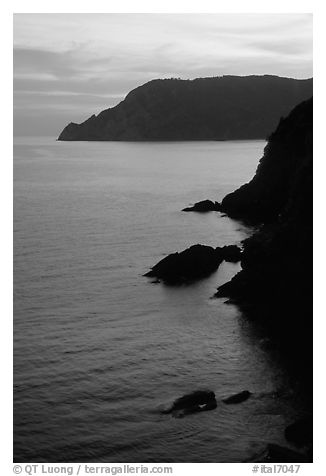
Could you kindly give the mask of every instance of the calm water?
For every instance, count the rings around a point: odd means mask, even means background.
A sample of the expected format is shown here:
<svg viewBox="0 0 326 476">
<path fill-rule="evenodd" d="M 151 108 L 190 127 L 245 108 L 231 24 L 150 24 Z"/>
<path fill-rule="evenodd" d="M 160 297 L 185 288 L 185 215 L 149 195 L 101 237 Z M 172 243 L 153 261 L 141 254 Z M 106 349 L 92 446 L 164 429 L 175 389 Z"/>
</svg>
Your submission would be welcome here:
<svg viewBox="0 0 326 476">
<path fill-rule="evenodd" d="M 195 285 L 175 288 L 152 284 L 141 275 L 165 255 L 197 243 L 218 246 L 240 242 L 250 233 L 244 226 L 217 213 L 201 214 L 179 212 L 182 208 L 196 201 L 207 198 L 220 200 L 224 195 L 252 177 L 265 144 L 261 141 L 242 142 L 158 143 L 62 143 L 49 138 L 37 139 L 16 139 L 14 150 L 14 461 L 181 462 L 227 462 L 242 461 L 259 451 L 268 442 L 284 444 L 283 427 L 300 411 L 300 404 L 291 392 L 286 375 L 236 308 L 211 298 L 218 285 L 226 281 L 239 269 L 237 265 L 223 264 L 215 274 Z M 200 388 L 213 389 L 219 401 L 217 410 L 177 419 L 160 413 L 160 409 L 179 396 Z M 245 389 L 255 392 L 253 397 L 241 405 L 227 406 L 220 402 L 221 398 Z M 276 397 L 274 392 L 285 389 L 282 397 Z"/>
</svg>

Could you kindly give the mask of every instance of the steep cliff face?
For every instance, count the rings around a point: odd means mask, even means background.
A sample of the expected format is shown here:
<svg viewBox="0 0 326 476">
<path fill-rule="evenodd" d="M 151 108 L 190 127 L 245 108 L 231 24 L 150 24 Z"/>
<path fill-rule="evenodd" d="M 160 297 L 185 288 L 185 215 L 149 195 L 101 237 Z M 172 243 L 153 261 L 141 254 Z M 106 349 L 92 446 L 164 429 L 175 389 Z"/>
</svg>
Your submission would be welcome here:
<svg viewBox="0 0 326 476">
<path fill-rule="evenodd" d="M 307 167 L 311 166 L 312 160 L 312 98 L 310 100 L 300 104 L 284 119 L 282 118 L 276 130 L 271 135 L 254 177 L 250 182 L 224 198 L 221 205 L 223 210 L 230 216 L 242 218 L 254 222 L 262 222 L 275 221 L 280 214 L 290 214 L 289 207 L 293 206 L 297 209 L 299 196 L 296 196 L 298 184 L 305 172 Z"/>
<path fill-rule="evenodd" d="M 286 119 L 282 119 L 276 130 L 271 136 L 254 178 L 247 184 L 225 197 L 222 203 L 222 209 L 230 215 L 262 224 L 260 230 L 244 242 L 244 248 L 242 256 L 242 270 L 229 282 L 219 288 L 216 296 L 228 296 L 246 312 L 276 332 L 279 341 L 283 341 L 290 354 L 295 348 L 297 357 L 308 365 L 311 359 L 312 329 L 312 235 L 313 111 L 313 103 L 311 99 L 297 106 Z"/>
<path fill-rule="evenodd" d="M 190 80 L 171 79 L 150 81 L 130 92 L 122 102 L 115 107 L 102 111 L 98 116 L 94 115 L 81 124 L 70 123 L 59 136 L 59 140 L 116 140 L 120 141 L 155 140 L 214 140 L 237 139 L 265 139 L 268 133 L 275 128 L 281 116 L 287 114 L 297 104 L 312 95 L 312 80 L 298 80 L 273 76 L 250 76 L 246 77 L 225 76 Z"/>
</svg>

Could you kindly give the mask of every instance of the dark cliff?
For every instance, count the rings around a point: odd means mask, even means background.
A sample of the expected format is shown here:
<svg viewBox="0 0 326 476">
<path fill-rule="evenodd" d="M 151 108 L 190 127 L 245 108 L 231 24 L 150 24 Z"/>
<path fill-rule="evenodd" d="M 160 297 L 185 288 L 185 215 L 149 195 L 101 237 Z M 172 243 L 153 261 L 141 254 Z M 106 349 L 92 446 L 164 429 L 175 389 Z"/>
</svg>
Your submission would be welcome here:
<svg viewBox="0 0 326 476">
<path fill-rule="evenodd" d="M 103 111 L 96 116 L 94 115 L 81 124 L 70 123 L 61 133 L 58 139 L 63 141 L 84 140 L 90 141 L 108 140 L 124 141 L 161 140 L 210 140 L 265 139 L 268 133 L 275 128 L 281 116 L 287 115 L 294 106 L 312 95 L 312 79 L 300 80 L 265 75 L 244 77 L 230 76 L 203 78 L 192 80 L 168 79 L 151 81 L 131 91 L 121 103 L 114 107 Z"/>
<path fill-rule="evenodd" d="M 299 204 L 298 200 L 303 186 L 300 181 L 305 175 L 307 167 L 311 166 L 312 160 L 312 98 L 296 107 L 285 119 L 281 119 L 277 128 L 270 136 L 262 158 L 260 162 L 255 175 L 252 180 L 224 198 L 221 204 L 222 210 L 234 218 L 238 217 L 253 222 L 262 222 L 275 221 L 280 214 L 288 216 L 290 212 L 289 207 L 294 207 L 292 213 L 297 210 Z"/>
<path fill-rule="evenodd" d="M 226 296 L 239 305 L 245 313 L 257 320 L 273 332 L 288 354 L 300 363 L 300 369 L 309 375 L 312 356 L 312 212 L 313 154 L 313 103 L 312 98 L 297 106 L 286 118 L 281 120 L 276 130 L 270 137 L 254 178 L 250 182 L 224 198 L 221 205 L 223 211 L 234 217 L 261 224 L 260 229 L 244 242 L 241 264 L 243 269 L 229 282 L 219 288 L 216 296 Z"/>
</svg>

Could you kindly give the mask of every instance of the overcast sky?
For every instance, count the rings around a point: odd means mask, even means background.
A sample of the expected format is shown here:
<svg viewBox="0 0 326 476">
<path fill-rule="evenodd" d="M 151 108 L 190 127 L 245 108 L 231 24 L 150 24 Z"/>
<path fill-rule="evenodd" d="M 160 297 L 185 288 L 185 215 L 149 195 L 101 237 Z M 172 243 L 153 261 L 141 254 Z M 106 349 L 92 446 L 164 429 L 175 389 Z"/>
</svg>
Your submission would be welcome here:
<svg viewBox="0 0 326 476">
<path fill-rule="evenodd" d="M 298 78 L 312 77 L 312 14 L 14 14 L 14 129 L 16 135 L 46 135 L 57 136 L 68 122 L 81 122 L 91 115 L 120 102 L 130 90 L 154 78 L 178 77 L 188 79 L 229 74 L 241 75 L 258 74 L 270 74 Z"/>
</svg>

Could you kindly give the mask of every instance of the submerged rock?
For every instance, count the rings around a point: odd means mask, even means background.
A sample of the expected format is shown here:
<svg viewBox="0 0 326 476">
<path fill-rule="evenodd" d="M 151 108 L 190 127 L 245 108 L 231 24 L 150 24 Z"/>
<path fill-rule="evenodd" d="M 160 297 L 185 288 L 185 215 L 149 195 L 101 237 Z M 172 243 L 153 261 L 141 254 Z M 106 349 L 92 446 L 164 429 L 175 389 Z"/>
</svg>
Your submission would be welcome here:
<svg viewBox="0 0 326 476">
<path fill-rule="evenodd" d="M 224 260 L 233 262 L 240 259 L 241 249 L 234 245 L 214 248 L 209 246 L 197 244 L 179 253 L 178 252 L 171 254 L 164 258 L 152 268 L 149 272 L 144 275 L 147 277 L 154 277 L 160 279 L 169 284 L 180 284 L 194 281 L 209 275 L 215 271 Z"/>
<path fill-rule="evenodd" d="M 212 211 L 220 211 L 220 204 L 216 201 L 214 202 L 210 200 L 204 200 L 196 203 L 191 207 L 184 208 L 182 211 L 189 212 L 193 211 L 202 213 Z"/>
<path fill-rule="evenodd" d="M 184 416 L 188 414 L 212 410 L 216 408 L 217 404 L 214 392 L 210 391 L 198 390 L 177 399 L 172 405 L 169 409 L 163 411 L 162 413 L 167 414 L 171 414 L 175 417 L 179 418 Z"/>
<path fill-rule="evenodd" d="M 235 404 L 240 403 L 245 401 L 251 396 L 251 392 L 245 390 L 222 400 L 225 404 Z"/>
</svg>

